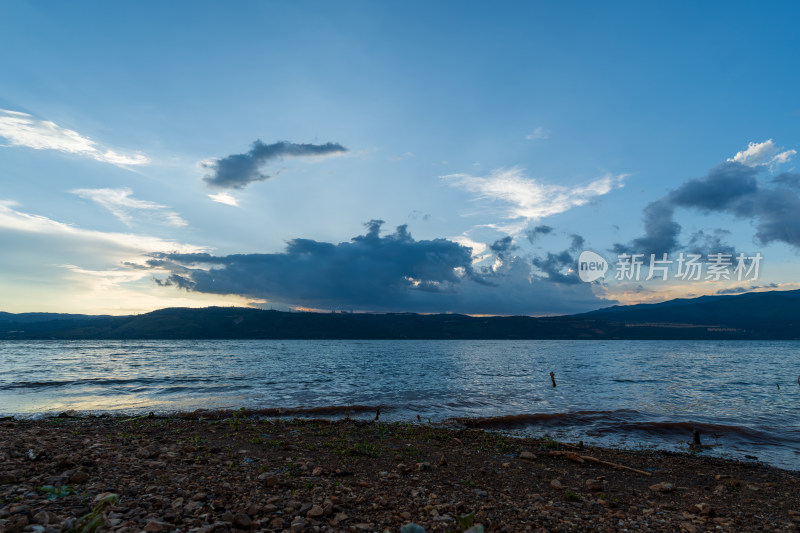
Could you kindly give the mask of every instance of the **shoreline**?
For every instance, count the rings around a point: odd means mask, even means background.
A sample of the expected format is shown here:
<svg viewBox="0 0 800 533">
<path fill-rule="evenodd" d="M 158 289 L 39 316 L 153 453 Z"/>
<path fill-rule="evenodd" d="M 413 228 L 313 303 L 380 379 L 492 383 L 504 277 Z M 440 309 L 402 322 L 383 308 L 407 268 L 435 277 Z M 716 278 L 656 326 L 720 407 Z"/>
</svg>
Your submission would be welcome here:
<svg viewBox="0 0 800 533">
<path fill-rule="evenodd" d="M 458 517 L 474 512 L 474 521 L 490 531 L 617 531 L 622 529 L 659 531 L 756 530 L 797 531 L 800 527 L 800 473 L 756 463 L 658 450 L 636 450 L 594 447 L 533 438 L 514 438 L 478 429 L 352 419 L 258 418 L 245 411 L 180 413 L 169 416 L 105 416 L 27 420 L 5 419 L 0 424 L 0 485 L 0 532 L 66 530 L 98 506 L 94 519 L 107 531 L 135 532 L 198 531 L 395 531 L 411 521 L 431 531 L 458 530 Z M 104 493 L 117 495 L 119 501 L 102 503 Z"/>
<path fill-rule="evenodd" d="M 334 421 L 341 419 L 367 421 L 373 419 L 376 412 L 381 412 L 381 422 L 424 424 L 449 430 L 474 429 L 497 433 L 514 438 L 534 438 L 541 437 L 563 441 L 580 441 L 597 448 L 625 450 L 650 450 L 668 453 L 698 453 L 726 460 L 760 464 L 800 474 L 800 457 L 794 461 L 783 460 L 772 452 L 766 452 L 758 446 L 780 447 L 782 441 L 767 433 L 760 437 L 764 440 L 736 444 L 737 437 L 751 437 L 753 430 L 747 426 L 737 426 L 726 423 L 668 420 L 643 420 L 639 422 L 621 418 L 618 423 L 627 427 L 627 432 L 619 434 L 619 438 L 605 438 L 604 433 L 599 436 L 590 428 L 579 430 L 582 420 L 576 420 L 565 425 L 558 422 L 586 416 L 613 415 L 613 411 L 584 411 L 483 416 L 454 416 L 435 420 L 416 414 L 417 418 L 392 416 L 393 408 L 382 405 L 349 404 L 306 407 L 269 407 L 247 408 L 213 407 L 190 410 L 129 410 L 54 411 L 26 414 L 0 414 L 0 421 L 45 421 L 53 419 L 110 419 L 124 420 L 148 417 L 160 419 L 218 419 L 242 415 L 250 418 L 311 420 L 316 418 Z M 635 432 L 637 428 L 642 432 L 653 431 L 662 432 L 661 439 L 650 435 L 638 439 Z M 702 446 L 692 446 L 693 430 L 698 430 Z M 606 421 L 606 425 L 613 424 L 613 419 Z M 742 448 L 749 445 L 755 448 Z"/>
</svg>

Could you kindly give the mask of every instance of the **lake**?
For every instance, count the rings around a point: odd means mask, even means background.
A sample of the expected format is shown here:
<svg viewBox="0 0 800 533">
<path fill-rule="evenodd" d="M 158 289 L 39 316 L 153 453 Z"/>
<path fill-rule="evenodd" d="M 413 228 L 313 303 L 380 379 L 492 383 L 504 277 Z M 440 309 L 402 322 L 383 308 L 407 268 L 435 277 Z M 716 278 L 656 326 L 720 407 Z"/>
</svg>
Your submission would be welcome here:
<svg viewBox="0 0 800 533">
<path fill-rule="evenodd" d="M 165 413 L 198 409 L 285 408 L 293 415 L 374 418 L 375 409 L 381 408 L 381 420 L 440 423 L 455 418 L 496 418 L 476 422 L 481 427 L 519 435 L 544 436 L 599 445 L 687 450 L 695 427 L 700 430 L 704 444 L 715 445 L 704 453 L 743 459 L 754 458 L 784 468 L 800 470 L 800 342 L 690 341 L 291 341 L 280 340 L 210 341 L 0 341 L 0 413 L 4 416 L 45 416 L 72 410 L 82 413 Z M 557 387 L 551 386 L 550 371 L 554 371 Z"/>
</svg>

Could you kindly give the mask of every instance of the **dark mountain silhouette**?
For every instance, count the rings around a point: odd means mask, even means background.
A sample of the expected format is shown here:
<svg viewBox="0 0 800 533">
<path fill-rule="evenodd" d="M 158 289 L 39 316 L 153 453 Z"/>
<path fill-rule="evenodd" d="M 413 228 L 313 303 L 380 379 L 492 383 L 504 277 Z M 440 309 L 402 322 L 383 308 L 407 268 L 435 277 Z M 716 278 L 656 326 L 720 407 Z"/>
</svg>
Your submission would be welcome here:
<svg viewBox="0 0 800 533">
<path fill-rule="evenodd" d="M 44 313 L 0 314 L 0 339 L 28 340 L 33 339 L 793 339 L 800 338 L 800 291 L 771 291 L 728 296 L 707 296 L 691 299 L 679 299 L 661 303 L 610 307 L 578 315 L 547 317 L 476 317 L 453 314 L 424 315 L 411 313 L 374 314 L 370 313 L 329 313 L 285 312 L 233 307 L 187 308 L 170 308 L 139 315 L 123 316 L 93 316 Z"/>
</svg>

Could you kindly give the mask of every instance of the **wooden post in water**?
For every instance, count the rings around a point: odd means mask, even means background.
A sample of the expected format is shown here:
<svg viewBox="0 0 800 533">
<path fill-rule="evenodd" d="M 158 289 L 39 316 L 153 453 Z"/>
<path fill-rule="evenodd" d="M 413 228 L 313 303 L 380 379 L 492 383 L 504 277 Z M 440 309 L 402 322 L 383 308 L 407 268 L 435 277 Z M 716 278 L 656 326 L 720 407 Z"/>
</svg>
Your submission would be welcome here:
<svg viewBox="0 0 800 533">
<path fill-rule="evenodd" d="M 700 433 L 695 427 L 693 430 L 693 441 L 692 445 L 695 446 L 701 446 Z"/>
<path fill-rule="evenodd" d="M 554 372 L 551 371 L 550 374 L 551 379 L 553 388 L 554 387 L 556 387 L 556 383 L 554 375 Z"/>
</svg>

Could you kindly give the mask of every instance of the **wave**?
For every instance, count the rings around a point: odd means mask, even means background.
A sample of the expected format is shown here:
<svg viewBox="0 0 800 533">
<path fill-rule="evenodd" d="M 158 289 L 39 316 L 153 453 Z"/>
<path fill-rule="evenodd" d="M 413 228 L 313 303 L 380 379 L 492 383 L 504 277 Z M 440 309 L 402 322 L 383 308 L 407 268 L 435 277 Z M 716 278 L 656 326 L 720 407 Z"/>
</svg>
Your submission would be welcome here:
<svg viewBox="0 0 800 533">
<path fill-rule="evenodd" d="M 199 409 L 191 412 L 179 413 L 175 413 L 171 416 L 187 418 L 194 418 L 198 417 L 211 418 L 220 418 L 232 416 L 234 412 L 247 416 L 280 417 L 291 416 L 304 416 L 317 415 L 326 416 L 347 415 L 359 413 L 375 413 L 380 409 L 385 409 L 384 407 L 363 405 L 332 405 L 330 406 L 300 407 L 280 408 L 263 408 L 249 409 L 245 408 L 238 410 L 215 410 Z"/>
<path fill-rule="evenodd" d="M 787 446 L 795 449 L 800 439 L 800 428 L 788 426 L 739 425 L 688 420 L 682 421 L 655 419 L 648 415 L 634 410 L 614 410 L 610 411 L 585 411 L 550 413 L 531 413 L 486 417 L 462 417 L 447 419 L 451 423 L 470 428 L 503 431 L 568 428 L 592 437 L 619 439 L 639 439 L 663 442 L 687 442 L 692 440 L 693 430 L 699 431 L 705 444 L 723 443 L 727 446 Z"/>
</svg>

